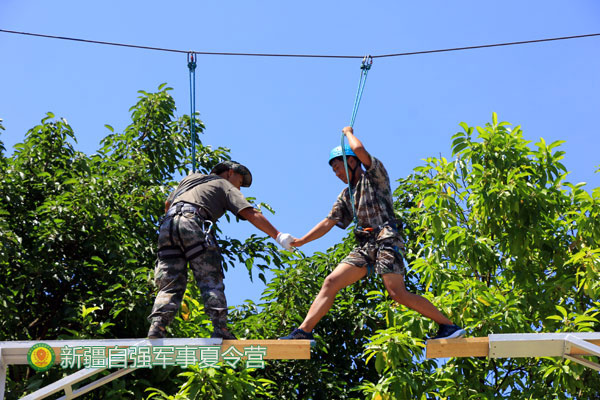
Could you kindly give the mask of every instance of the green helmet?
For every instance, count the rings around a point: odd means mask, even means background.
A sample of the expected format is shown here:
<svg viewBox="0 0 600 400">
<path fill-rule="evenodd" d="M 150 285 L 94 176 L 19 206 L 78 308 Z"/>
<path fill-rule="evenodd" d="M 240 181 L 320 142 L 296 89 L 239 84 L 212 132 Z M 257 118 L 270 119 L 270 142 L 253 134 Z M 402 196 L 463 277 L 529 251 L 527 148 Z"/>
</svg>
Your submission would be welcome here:
<svg viewBox="0 0 600 400">
<path fill-rule="evenodd" d="M 235 161 L 230 160 L 226 160 L 217 164 L 210 172 L 212 174 L 218 175 L 226 171 L 231 170 L 242 175 L 243 181 L 241 186 L 246 187 L 250 187 L 252 183 L 252 175 L 249 169 L 245 166 Z"/>
</svg>

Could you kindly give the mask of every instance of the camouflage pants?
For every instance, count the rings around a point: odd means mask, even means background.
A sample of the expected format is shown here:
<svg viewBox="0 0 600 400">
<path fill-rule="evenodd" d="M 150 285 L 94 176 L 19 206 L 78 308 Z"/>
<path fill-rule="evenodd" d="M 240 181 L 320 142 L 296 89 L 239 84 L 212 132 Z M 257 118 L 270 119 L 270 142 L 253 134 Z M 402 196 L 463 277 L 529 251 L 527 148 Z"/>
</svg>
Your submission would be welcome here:
<svg viewBox="0 0 600 400">
<path fill-rule="evenodd" d="M 160 227 L 158 243 L 159 252 L 155 272 L 155 281 L 158 291 L 152 311 L 148 318 L 151 322 L 158 321 L 161 325 L 165 326 L 172 322 L 181 304 L 187 285 L 187 265 L 189 264 L 202 296 L 206 313 L 212 321 L 214 327 L 225 328 L 227 319 L 227 304 L 224 292 L 222 259 L 214 237 L 211 233 L 205 234 L 204 229 L 205 222 L 196 215 L 191 213 L 184 213 L 164 220 Z"/>
</svg>

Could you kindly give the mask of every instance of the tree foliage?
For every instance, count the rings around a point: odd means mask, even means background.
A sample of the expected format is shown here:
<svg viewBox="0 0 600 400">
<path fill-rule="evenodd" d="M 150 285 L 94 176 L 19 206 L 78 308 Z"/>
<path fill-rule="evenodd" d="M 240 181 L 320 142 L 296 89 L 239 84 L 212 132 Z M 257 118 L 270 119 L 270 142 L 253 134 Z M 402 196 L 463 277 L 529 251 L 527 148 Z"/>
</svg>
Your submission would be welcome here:
<svg viewBox="0 0 600 400">
<path fill-rule="evenodd" d="M 111 126 L 97 153 L 89 156 L 75 150 L 76 136 L 67 122 L 49 113 L 7 157 L 0 141 L 0 266 L 4 272 L 0 277 L 0 340 L 145 337 L 154 291 L 152 280 L 158 220 L 173 182 L 191 164 L 189 116 L 175 117 L 175 102 L 163 84 L 156 93 L 140 92 L 139 102 L 130 109 L 132 123 L 119 134 Z M 588 192 L 583 184 L 568 184 L 559 141 L 548 145 L 542 138 L 533 148 L 519 128 L 493 118 L 492 124 L 474 128 L 462 123 L 463 130 L 452 138 L 453 159 L 431 158 L 399 182 L 395 194 L 396 213 L 404 223 L 409 269 L 406 281 L 409 290 L 421 293 L 477 337 L 493 333 L 599 331 L 600 187 Z M 424 359 L 424 338 L 437 327 L 414 311 L 393 304 L 377 278 L 368 278 L 340 292 L 330 313 L 316 326 L 317 342 L 310 360 L 268 362 L 265 369 L 198 369 L 158 368 L 135 372 L 89 394 L 87 398 L 215 399 L 220 398 L 387 399 L 410 398 L 593 398 L 600 383 L 597 373 L 569 361 L 554 359 L 455 359 L 440 361 Z M 278 249 L 273 243 L 255 234 L 243 241 L 225 236 L 220 240 L 226 266 L 244 265 L 250 274 L 272 268 L 273 275 L 258 305 L 249 300 L 229 314 L 236 335 L 256 339 L 283 336 L 300 323 L 326 276 L 354 245 L 351 232 L 343 242 L 319 254 L 298 256 Z M 189 285 L 179 314 L 168 333 L 175 337 L 207 337 L 211 329 L 195 285 Z M 7 398 L 16 398 L 69 372 L 54 368 L 45 373 L 10 366 Z M 208 171 L 219 159 L 228 158 L 228 149 L 205 146 L 196 137 L 199 170 Z M 195 131 L 204 129 L 200 121 Z"/>
<path fill-rule="evenodd" d="M 453 136 L 452 148 L 454 159 L 429 158 L 408 177 L 399 181 L 396 206 L 406 226 L 408 248 L 407 256 L 416 275 L 411 278 L 419 291 L 431 293 L 434 302 L 455 320 L 464 323 L 473 335 L 486 336 L 491 333 L 559 332 L 599 331 L 598 317 L 600 313 L 598 273 L 600 266 L 599 229 L 600 187 L 586 193 L 582 184 L 574 185 L 566 182 L 567 169 L 561 162 L 565 153 L 557 150 L 561 142 L 547 143 L 542 139 L 531 149 L 519 126 L 512 129 L 507 122 L 498 122 L 494 113 L 492 124 L 474 128 L 462 123 L 463 131 Z M 461 398 L 595 398 L 600 380 L 596 372 L 575 363 L 558 359 L 453 359 L 440 365 L 430 362 L 414 363 L 410 375 L 418 374 L 422 379 L 401 379 L 407 371 L 397 363 L 410 357 L 422 358 L 421 351 L 400 358 L 392 337 L 377 337 L 367 351 L 368 356 L 380 357 L 386 360 L 378 370 L 383 374 L 378 384 L 364 383 L 364 389 L 387 398 L 420 397 Z M 396 326 L 405 324 L 405 314 L 396 314 Z"/>
<path fill-rule="evenodd" d="M 155 296 L 152 281 L 158 220 L 164 211 L 164 200 L 171 189 L 174 174 L 184 174 L 190 162 L 189 116 L 175 117 L 175 105 L 167 87 L 161 85 L 156 93 L 140 92 L 139 102 L 131 108 L 132 123 L 120 134 L 108 125 L 110 133 L 102 142 L 98 152 L 89 156 L 75 150 L 76 136 L 66 120 L 49 113 L 40 124 L 27 132 L 24 142 L 16 145 L 11 157 L 0 157 L 0 266 L 4 272 L 0 276 L 0 340 L 33 340 L 79 338 L 118 338 L 145 337 L 148 326 L 146 319 Z M 32 369 L 10 367 L 9 391 L 16 396 L 57 377 L 59 373 L 53 370 L 30 379 Z M 200 170 L 207 171 L 222 158 L 228 158 L 228 149 L 203 146 L 197 137 Z M 114 383 L 111 388 L 140 397 L 145 386 L 131 384 L 125 389 Z M 225 253 L 229 258 L 235 254 L 234 246 L 244 246 L 243 242 L 232 240 Z M 167 375 L 153 371 L 153 381 L 166 380 Z M 268 252 L 254 249 L 250 254 L 258 259 Z M 260 238 L 250 238 L 246 245 L 251 248 Z M 202 132 L 203 126 L 199 121 L 195 131 Z"/>
</svg>

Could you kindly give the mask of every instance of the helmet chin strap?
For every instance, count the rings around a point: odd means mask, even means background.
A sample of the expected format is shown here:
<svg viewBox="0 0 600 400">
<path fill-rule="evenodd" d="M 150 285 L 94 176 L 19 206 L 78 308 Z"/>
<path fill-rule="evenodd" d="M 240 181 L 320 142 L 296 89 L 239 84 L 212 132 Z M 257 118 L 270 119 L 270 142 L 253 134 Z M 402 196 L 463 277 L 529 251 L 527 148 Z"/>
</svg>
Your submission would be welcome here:
<svg viewBox="0 0 600 400">
<path fill-rule="evenodd" d="M 354 168 L 350 167 L 350 165 L 348 165 L 349 169 L 349 174 L 350 182 L 348 183 L 352 183 L 353 179 L 354 181 L 356 169 L 359 168 L 359 164 L 357 161 Z"/>
</svg>

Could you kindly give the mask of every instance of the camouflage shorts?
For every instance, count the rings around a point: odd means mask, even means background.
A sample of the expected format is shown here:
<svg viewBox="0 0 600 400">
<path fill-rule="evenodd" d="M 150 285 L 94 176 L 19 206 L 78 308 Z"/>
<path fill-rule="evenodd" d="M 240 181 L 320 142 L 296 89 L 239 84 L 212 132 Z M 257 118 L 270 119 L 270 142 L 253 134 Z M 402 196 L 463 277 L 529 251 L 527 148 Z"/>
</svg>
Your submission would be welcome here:
<svg viewBox="0 0 600 400">
<path fill-rule="evenodd" d="M 398 238 L 389 238 L 379 241 L 369 241 L 355 247 L 341 262 L 346 263 L 358 267 L 367 267 L 369 273 L 373 270 L 375 274 L 382 275 L 390 273 L 405 275 L 405 267 L 401 252 L 405 248 L 402 240 Z"/>
</svg>

